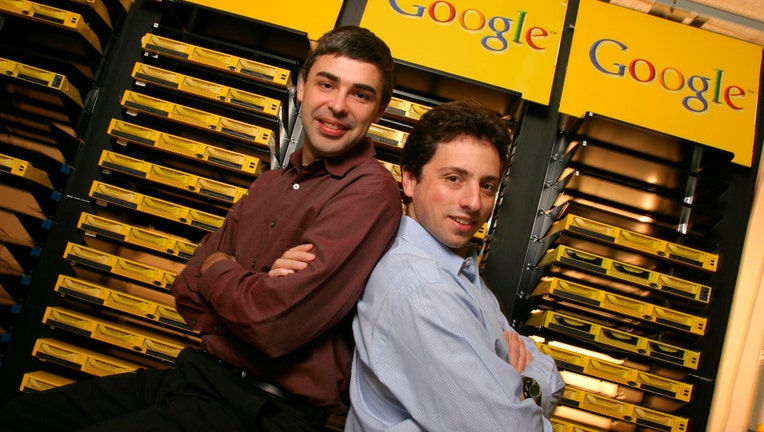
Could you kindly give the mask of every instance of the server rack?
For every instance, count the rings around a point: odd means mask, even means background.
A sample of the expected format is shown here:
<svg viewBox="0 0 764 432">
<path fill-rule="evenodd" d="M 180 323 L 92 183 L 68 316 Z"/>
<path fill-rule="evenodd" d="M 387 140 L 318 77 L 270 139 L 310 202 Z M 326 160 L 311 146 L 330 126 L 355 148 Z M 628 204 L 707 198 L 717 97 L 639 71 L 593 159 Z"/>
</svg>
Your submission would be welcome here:
<svg viewBox="0 0 764 432">
<path fill-rule="evenodd" d="M 520 189 L 508 191 L 505 201 L 537 200 L 536 209 L 503 207 L 502 221 L 524 216 L 528 231 L 520 231 L 511 222 L 497 226 L 493 254 L 486 266 L 486 278 L 498 295 L 514 326 L 535 337 L 541 350 L 553 355 L 566 381 L 566 392 L 552 422 L 561 430 L 654 430 L 670 431 L 705 430 L 736 277 L 752 196 L 755 171 L 732 164 L 731 153 L 590 113 L 582 118 L 554 115 L 554 136 L 543 152 L 547 152 L 534 196 Z M 496 256 L 514 256 L 515 267 L 491 266 Z M 526 117 L 526 124 L 537 119 Z"/>
<path fill-rule="evenodd" d="M 8 209 L 9 221 L 31 227 L 37 217 L 48 232 L 27 241 L 44 266 L 16 268 L 7 277 L 19 279 L 8 291 L 13 331 L 5 333 L 2 377 L 4 399 L 23 391 L 38 391 L 75 380 L 148 367 L 169 367 L 182 347 L 199 344 L 199 336 L 187 326 L 176 312 L 168 289 L 204 234 L 219 227 L 228 208 L 246 193 L 247 186 L 264 170 L 277 165 L 281 142 L 288 141 L 296 111 L 292 81 L 300 62 L 309 45 L 306 35 L 260 23 L 247 23 L 249 28 L 271 36 L 278 43 L 238 45 L 233 41 L 186 31 L 182 7 L 156 1 L 112 2 L 63 2 L 59 5 L 12 1 L 2 2 L 3 33 L 23 38 L 22 44 L 2 46 L 10 96 L 4 124 L 13 136 L 33 127 L 35 139 L 60 153 L 68 176 L 57 175 L 56 166 L 13 156 L 2 162 L 23 188 L 4 180 L 3 186 L 30 195 L 36 211 L 23 213 L 25 200 Z M 43 44 L 20 21 L 31 20 L 47 38 Z M 87 18 L 73 10 L 87 6 Z M 59 47 L 49 43 L 57 35 Z M 32 97 L 42 102 L 27 103 Z"/>
</svg>

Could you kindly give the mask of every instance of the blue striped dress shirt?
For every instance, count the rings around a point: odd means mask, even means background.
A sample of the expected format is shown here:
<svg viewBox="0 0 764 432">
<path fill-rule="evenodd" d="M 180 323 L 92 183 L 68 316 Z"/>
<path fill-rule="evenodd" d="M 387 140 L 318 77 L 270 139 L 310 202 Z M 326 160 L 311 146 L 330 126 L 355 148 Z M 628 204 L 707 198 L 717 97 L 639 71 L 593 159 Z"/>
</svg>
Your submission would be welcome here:
<svg viewBox="0 0 764 432">
<path fill-rule="evenodd" d="M 352 404 L 345 431 L 431 431 L 436 432 L 553 431 L 548 419 L 562 394 L 564 385 L 552 358 L 538 351 L 531 339 L 521 337 L 534 359 L 522 374 L 537 379 L 542 391 L 542 408 L 531 399 L 521 400 L 522 377 L 510 364 L 503 330 L 514 331 L 502 313 L 495 297 L 479 276 L 476 252 L 464 259 L 442 244 L 410 217 L 404 216 L 394 244 L 377 265 L 370 277 L 353 323 L 356 346 L 352 367 L 350 391 Z"/>
</svg>

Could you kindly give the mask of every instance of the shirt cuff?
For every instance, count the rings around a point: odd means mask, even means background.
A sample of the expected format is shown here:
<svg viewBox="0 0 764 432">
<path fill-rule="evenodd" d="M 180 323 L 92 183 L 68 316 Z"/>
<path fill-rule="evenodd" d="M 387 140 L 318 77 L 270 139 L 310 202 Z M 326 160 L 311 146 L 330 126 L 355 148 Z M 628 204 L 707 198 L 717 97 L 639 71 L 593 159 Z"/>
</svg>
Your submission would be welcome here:
<svg viewBox="0 0 764 432">
<path fill-rule="evenodd" d="M 241 268 L 241 266 L 235 261 L 228 259 L 224 259 L 212 264 L 200 277 L 197 284 L 197 289 L 200 295 L 206 300 L 208 300 L 215 288 L 215 284 L 219 277 L 228 271 L 233 271 Z"/>
<path fill-rule="evenodd" d="M 531 368 L 524 371 L 522 375 L 535 379 L 539 386 L 541 391 L 541 407 L 545 417 L 550 418 L 557 404 L 557 398 L 554 396 L 558 389 L 557 390 L 556 382 L 550 382 L 550 379 L 547 373 Z"/>
</svg>

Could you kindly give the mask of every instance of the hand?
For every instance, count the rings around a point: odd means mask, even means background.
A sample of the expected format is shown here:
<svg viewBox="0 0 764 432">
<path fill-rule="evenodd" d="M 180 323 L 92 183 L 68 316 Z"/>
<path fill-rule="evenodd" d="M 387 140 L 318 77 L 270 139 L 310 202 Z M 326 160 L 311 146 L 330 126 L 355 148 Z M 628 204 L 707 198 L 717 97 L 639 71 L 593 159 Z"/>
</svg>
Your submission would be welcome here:
<svg viewBox="0 0 764 432">
<path fill-rule="evenodd" d="M 515 332 L 511 333 L 505 329 L 504 333 L 505 339 L 508 345 L 510 360 L 511 365 L 516 369 L 518 373 L 522 373 L 527 366 L 532 362 L 532 355 L 530 351 L 528 351 L 524 343 L 520 339 L 519 333 Z"/>
<path fill-rule="evenodd" d="M 314 248 L 313 244 L 302 244 L 289 249 L 279 258 L 275 260 L 268 274 L 272 277 L 279 277 L 288 275 L 300 270 L 307 268 L 308 264 L 316 259 L 316 255 L 310 251 Z"/>
<path fill-rule="evenodd" d="M 205 258 L 200 267 L 200 273 L 203 274 L 209 269 L 209 267 L 218 262 L 228 259 L 236 261 L 235 257 L 229 255 L 222 252 L 214 252 Z"/>
<path fill-rule="evenodd" d="M 522 373 L 526 367 L 532 362 L 532 356 L 531 352 L 527 350 L 525 344 L 521 341 L 518 333 L 514 332 L 510 333 L 508 330 L 504 330 L 505 340 L 508 346 L 510 360 L 510 364 L 516 369 L 518 373 Z M 520 401 L 525 399 L 524 393 L 522 391 L 520 395 Z"/>
</svg>

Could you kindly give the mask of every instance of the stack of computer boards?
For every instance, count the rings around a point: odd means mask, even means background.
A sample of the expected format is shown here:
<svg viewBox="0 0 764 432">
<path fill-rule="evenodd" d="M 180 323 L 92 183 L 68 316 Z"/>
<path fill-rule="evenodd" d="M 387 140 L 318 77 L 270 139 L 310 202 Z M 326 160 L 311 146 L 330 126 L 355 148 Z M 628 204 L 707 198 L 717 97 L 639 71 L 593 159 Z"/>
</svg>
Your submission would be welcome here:
<svg viewBox="0 0 764 432">
<path fill-rule="evenodd" d="M 691 430 L 694 401 L 704 360 L 703 338 L 714 324 L 708 317 L 718 288 L 712 282 L 720 264 L 713 228 L 722 216 L 714 204 L 727 187 L 721 170 L 733 155 L 591 114 L 565 130 L 552 158 L 536 227 L 537 236 L 527 255 L 532 262 L 524 281 L 531 309 L 525 320 L 525 330 L 536 338 L 540 350 L 554 357 L 566 384 L 565 393 L 554 415 L 555 430 L 667 431 L 676 432 Z"/>
<path fill-rule="evenodd" d="M 35 268 L 39 265 L 39 256 L 47 238 L 77 151 L 90 110 L 92 90 L 98 86 L 98 77 L 115 30 L 132 3 L 119 0 L 57 1 L 1 0 L 0 5 L 0 174 L 0 325 L 0 360 L 5 356 L 7 346 L 14 334 Z"/>
<path fill-rule="evenodd" d="M 41 321 L 50 330 L 36 339 L 32 354 L 44 366 L 23 376 L 21 391 L 37 391 L 93 376 L 102 376 L 144 368 L 169 367 L 183 348 L 200 344 L 199 334 L 189 327 L 175 309 L 170 287 L 204 235 L 218 229 L 231 206 L 247 194 L 248 187 L 264 171 L 280 165 L 284 157 L 282 144 L 290 141 L 297 110 L 294 85 L 301 60 L 259 48 L 256 42 L 244 47 L 226 40 L 184 31 L 173 13 L 161 13 L 161 19 L 148 28 L 123 51 L 140 53 L 118 73 L 130 76 L 124 89 L 113 89 L 119 95 L 98 111 L 117 113 L 101 122 L 104 128 L 96 133 L 100 147 L 87 149 L 97 174 L 86 186 L 84 209 L 77 215 L 74 239 L 67 241 L 60 256 L 67 270 L 58 274 L 52 289 L 57 300 L 44 308 Z M 306 36 L 302 33 L 304 56 L 310 47 Z M 156 7 L 171 7 L 157 2 Z"/>
</svg>

